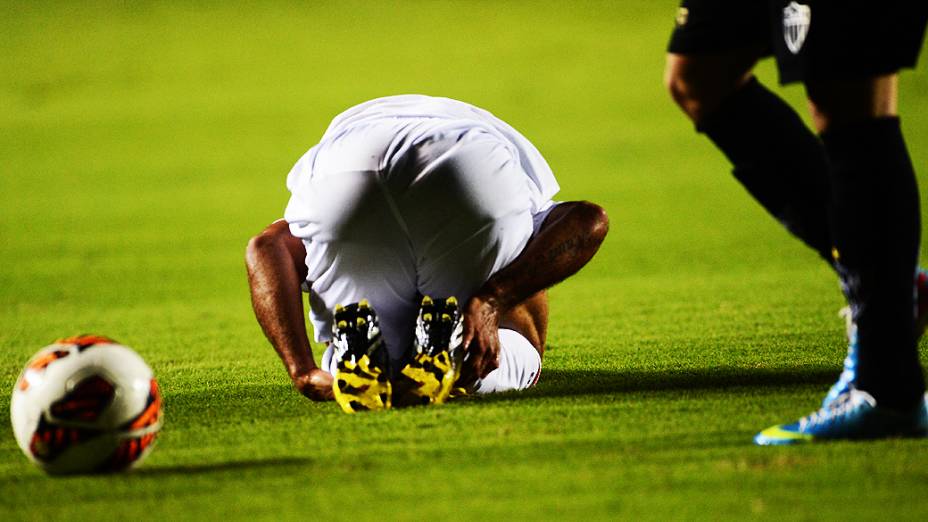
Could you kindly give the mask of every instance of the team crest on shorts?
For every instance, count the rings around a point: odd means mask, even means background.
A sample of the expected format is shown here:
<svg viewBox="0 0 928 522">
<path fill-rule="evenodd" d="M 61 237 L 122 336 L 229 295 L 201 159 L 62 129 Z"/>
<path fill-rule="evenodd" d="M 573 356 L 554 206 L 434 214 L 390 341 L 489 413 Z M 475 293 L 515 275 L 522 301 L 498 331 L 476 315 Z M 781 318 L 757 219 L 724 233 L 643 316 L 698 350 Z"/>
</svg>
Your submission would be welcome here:
<svg viewBox="0 0 928 522">
<path fill-rule="evenodd" d="M 787 47 L 792 54 L 798 54 L 804 43 L 810 26 L 811 16 L 811 10 L 809 6 L 792 1 L 783 10 L 783 21 L 784 39 Z"/>
</svg>

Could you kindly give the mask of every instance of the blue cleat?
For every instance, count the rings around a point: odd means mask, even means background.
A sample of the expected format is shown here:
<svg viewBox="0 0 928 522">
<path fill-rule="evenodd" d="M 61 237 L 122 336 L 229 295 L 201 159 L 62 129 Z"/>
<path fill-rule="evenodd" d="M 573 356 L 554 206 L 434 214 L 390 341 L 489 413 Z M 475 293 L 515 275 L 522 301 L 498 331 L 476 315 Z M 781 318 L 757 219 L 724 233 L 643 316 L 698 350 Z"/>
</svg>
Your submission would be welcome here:
<svg viewBox="0 0 928 522">
<path fill-rule="evenodd" d="M 839 316 L 845 319 L 848 344 L 848 351 L 843 363 L 843 369 L 837 382 L 832 385 L 822 402 L 822 408 L 826 409 L 841 395 L 848 391 L 856 379 L 858 342 L 857 335 L 857 326 L 854 320 L 851 307 L 847 306 L 839 310 Z M 916 299 L 916 341 L 922 337 L 928 325 L 928 270 L 919 266 L 916 272 L 914 291 Z"/>
<path fill-rule="evenodd" d="M 759 445 L 787 445 L 808 442 L 817 442 L 835 440 L 850 440 L 873 439 L 893 437 L 928 437 L 928 396 L 909 411 L 898 411 L 879 407 L 873 397 L 864 391 L 851 387 L 848 391 L 838 396 L 827 408 L 823 408 L 790 424 L 772 426 L 758 433 L 754 438 L 754 442 Z"/>
</svg>

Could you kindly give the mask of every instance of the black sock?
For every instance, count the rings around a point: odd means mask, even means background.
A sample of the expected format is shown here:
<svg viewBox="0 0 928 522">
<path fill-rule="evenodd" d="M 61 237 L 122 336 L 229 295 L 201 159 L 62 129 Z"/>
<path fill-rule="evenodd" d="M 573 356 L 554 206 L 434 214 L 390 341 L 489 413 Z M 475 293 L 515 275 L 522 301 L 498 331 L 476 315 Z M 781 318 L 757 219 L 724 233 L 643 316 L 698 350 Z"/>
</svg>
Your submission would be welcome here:
<svg viewBox="0 0 928 522">
<path fill-rule="evenodd" d="M 749 82 L 727 99 L 721 107 L 698 125 L 697 130 L 706 134 L 731 161 L 734 175 L 761 205 L 793 234 L 831 263 L 831 240 L 827 208 L 830 197 L 827 160 L 822 144 L 787 104 L 753 78 Z"/>
<path fill-rule="evenodd" d="M 836 249 L 835 265 L 846 285 L 845 291 L 858 327 L 858 365 L 856 386 L 874 396 L 880 404 L 892 408 L 904 408 L 920 401 L 925 389 L 914 333 L 915 300 L 913 286 L 920 242 L 920 215 L 917 183 L 897 118 L 879 118 L 832 129 L 821 135 L 831 166 L 830 173 L 833 193 L 831 227 Z"/>
</svg>

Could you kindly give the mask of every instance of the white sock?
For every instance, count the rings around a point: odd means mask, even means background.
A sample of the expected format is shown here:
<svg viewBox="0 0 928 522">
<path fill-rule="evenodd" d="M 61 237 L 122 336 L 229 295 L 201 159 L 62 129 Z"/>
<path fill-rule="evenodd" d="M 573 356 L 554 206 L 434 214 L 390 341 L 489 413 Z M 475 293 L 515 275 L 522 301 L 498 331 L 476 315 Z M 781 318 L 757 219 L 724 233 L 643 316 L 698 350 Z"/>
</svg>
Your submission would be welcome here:
<svg viewBox="0 0 928 522">
<path fill-rule="evenodd" d="M 329 342 L 327 347 L 323 353 L 319 367 L 323 370 L 329 373 L 334 376 L 335 374 L 337 364 L 334 358 L 334 345 Z"/>
<path fill-rule="evenodd" d="M 526 338 L 516 331 L 507 329 L 499 329 L 500 342 L 499 367 L 491 372 L 487 377 L 478 381 L 476 389 L 476 393 L 482 394 L 527 389 L 536 383 L 541 370 L 541 356 L 535 348 Z"/>
</svg>

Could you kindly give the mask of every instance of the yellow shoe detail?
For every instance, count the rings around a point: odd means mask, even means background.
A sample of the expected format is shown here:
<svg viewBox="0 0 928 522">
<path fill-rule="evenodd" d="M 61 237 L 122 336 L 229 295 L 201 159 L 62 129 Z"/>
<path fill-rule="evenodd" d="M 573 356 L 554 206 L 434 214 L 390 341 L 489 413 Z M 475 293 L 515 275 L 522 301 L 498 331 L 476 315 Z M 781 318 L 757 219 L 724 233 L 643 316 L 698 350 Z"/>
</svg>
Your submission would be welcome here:
<svg viewBox="0 0 928 522">
<path fill-rule="evenodd" d="M 772 441 L 778 441 L 779 444 L 787 444 L 812 441 L 815 438 L 810 434 L 789 431 L 782 429 L 782 425 L 776 425 L 763 430 L 758 434 L 757 438 Z"/>
<path fill-rule="evenodd" d="M 410 363 L 405 366 L 401 371 L 401 373 L 418 384 L 418 387 L 412 393 L 421 397 L 427 397 L 431 400 L 439 393 L 441 386 L 441 382 L 431 370 L 431 357 L 425 354 L 417 354 Z"/>
<path fill-rule="evenodd" d="M 435 368 L 443 372 L 440 392 L 435 398 L 436 404 L 442 404 L 448 399 L 457 380 L 459 373 L 452 361 L 448 351 L 444 351 L 434 355 L 433 362 Z"/>
<path fill-rule="evenodd" d="M 333 392 L 338 403 L 346 413 L 353 413 L 357 411 L 390 409 L 392 390 L 389 380 L 381 378 L 382 371 L 377 366 L 372 367 L 368 356 L 364 355 L 356 364 L 346 360 L 338 365 L 333 386 Z"/>
<path fill-rule="evenodd" d="M 447 400 L 458 377 L 458 373 L 452 364 L 451 359 L 447 352 L 441 352 L 432 357 L 426 354 L 417 354 L 410 363 L 401 370 L 401 374 L 416 382 L 419 386 L 410 392 L 414 395 L 425 398 L 430 402 L 436 404 L 442 404 Z"/>
</svg>

